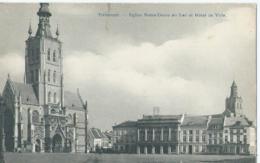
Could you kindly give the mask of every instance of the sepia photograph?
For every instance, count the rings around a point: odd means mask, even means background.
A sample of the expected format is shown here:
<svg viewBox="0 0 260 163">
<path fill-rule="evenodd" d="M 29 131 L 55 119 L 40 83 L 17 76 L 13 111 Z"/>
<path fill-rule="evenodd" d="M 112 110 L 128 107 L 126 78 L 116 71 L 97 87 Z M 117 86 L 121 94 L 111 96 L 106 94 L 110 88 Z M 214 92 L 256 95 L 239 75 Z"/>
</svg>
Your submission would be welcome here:
<svg viewBox="0 0 260 163">
<path fill-rule="evenodd" d="M 257 151 L 257 31 L 257 3 L 93 3 L 14 3 L 0 2 L 0 9 L 0 163 L 147 163 L 255 163 Z"/>
</svg>

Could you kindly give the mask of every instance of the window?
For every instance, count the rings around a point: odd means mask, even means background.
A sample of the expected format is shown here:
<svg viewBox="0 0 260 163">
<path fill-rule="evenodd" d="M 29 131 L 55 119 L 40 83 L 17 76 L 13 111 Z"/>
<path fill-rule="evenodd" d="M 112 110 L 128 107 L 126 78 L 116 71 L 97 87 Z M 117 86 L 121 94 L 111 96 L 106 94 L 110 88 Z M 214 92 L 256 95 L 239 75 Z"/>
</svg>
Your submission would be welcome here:
<svg viewBox="0 0 260 163">
<path fill-rule="evenodd" d="M 75 112 L 73 115 L 73 121 L 75 125 L 77 122 L 77 116 Z M 121 133 L 121 129 L 120 131 L 120 135 L 123 135 Z"/>
<path fill-rule="evenodd" d="M 228 143 L 228 136 L 225 136 L 225 143 Z"/>
<path fill-rule="evenodd" d="M 35 70 L 35 81 L 36 81 L 40 80 L 38 78 L 39 75 L 38 70 Z"/>
<path fill-rule="evenodd" d="M 48 102 L 51 102 L 51 92 L 48 92 Z"/>
<path fill-rule="evenodd" d="M 30 72 L 31 76 L 31 82 L 35 81 L 34 80 L 34 74 L 33 70 Z"/>
<path fill-rule="evenodd" d="M 55 84 L 56 80 L 56 71 L 54 71 L 53 74 L 53 81 Z"/>
<path fill-rule="evenodd" d="M 32 122 L 34 123 L 38 123 L 39 121 L 39 112 L 35 110 L 32 112 Z"/>
<path fill-rule="evenodd" d="M 202 137 L 202 141 L 205 142 L 206 140 L 206 136 L 204 134 Z"/>
<path fill-rule="evenodd" d="M 183 129 L 183 134 L 187 134 L 185 129 L 184 131 Z"/>
<path fill-rule="evenodd" d="M 209 138 L 212 138 L 212 134 L 209 134 Z"/>
<path fill-rule="evenodd" d="M 47 60 L 50 60 L 51 57 L 49 56 L 51 55 L 50 52 L 51 54 L 50 49 L 48 49 L 47 56 Z"/>
<path fill-rule="evenodd" d="M 53 56 L 53 62 L 56 62 L 56 51 L 54 49 Z"/>
<path fill-rule="evenodd" d="M 199 142 L 199 136 L 196 136 L 196 142 Z"/>
<path fill-rule="evenodd" d="M 247 137 L 248 136 L 244 135 L 244 143 L 247 144 Z"/>
<path fill-rule="evenodd" d="M 189 136 L 189 142 L 193 142 L 193 137 L 191 136 Z"/>
<path fill-rule="evenodd" d="M 48 70 L 48 80 L 50 83 L 50 78 L 51 70 Z"/>
<path fill-rule="evenodd" d="M 54 102 L 55 104 L 57 100 L 56 97 L 56 91 L 54 94 Z"/>
<path fill-rule="evenodd" d="M 214 142 L 214 144 L 217 144 L 217 139 L 215 137 Z"/>
<path fill-rule="evenodd" d="M 225 130 L 225 133 L 228 133 L 228 130 Z"/>
<path fill-rule="evenodd" d="M 223 136 L 223 134 L 221 133 L 219 133 L 219 137 L 222 138 Z"/>
<path fill-rule="evenodd" d="M 199 134 L 199 130 L 196 130 L 196 134 Z"/>
<path fill-rule="evenodd" d="M 189 130 L 189 134 L 193 134 L 193 130 Z"/>
<path fill-rule="evenodd" d="M 36 55 L 36 60 L 39 60 L 40 52 L 40 48 L 37 48 Z"/>
<path fill-rule="evenodd" d="M 36 50 L 32 49 L 31 58 L 32 56 L 32 63 L 35 59 L 35 51 Z"/>
<path fill-rule="evenodd" d="M 183 136 L 183 142 L 186 142 L 187 141 L 187 137 L 185 136 Z"/>
</svg>

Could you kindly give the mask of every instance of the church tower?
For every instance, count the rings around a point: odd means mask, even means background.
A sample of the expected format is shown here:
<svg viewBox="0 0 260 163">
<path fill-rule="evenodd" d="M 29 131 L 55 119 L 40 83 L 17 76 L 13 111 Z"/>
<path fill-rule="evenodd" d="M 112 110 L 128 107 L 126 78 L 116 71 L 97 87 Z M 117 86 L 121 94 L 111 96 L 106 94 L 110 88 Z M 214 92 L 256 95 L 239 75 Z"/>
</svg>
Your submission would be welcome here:
<svg viewBox="0 0 260 163">
<path fill-rule="evenodd" d="M 40 105 L 59 105 L 63 106 L 63 65 L 62 48 L 62 44 L 58 37 L 59 37 L 59 31 L 57 26 L 57 28 L 55 37 L 52 35 L 50 21 L 51 13 L 49 10 L 49 3 L 41 3 L 39 10 L 37 14 L 39 18 L 38 28 L 35 36 L 32 36 L 33 30 L 32 32 L 31 24 L 28 31 L 29 36 L 26 41 L 25 58 L 25 80 L 26 84 L 32 84 Z"/>
<path fill-rule="evenodd" d="M 230 96 L 231 97 L 226 98 L 226 112 L 230 112 L 231 113 L 235 116 L 238 116 L 243 115 L 242 100 L 242 98 L 238 96 L 238 92 L 237 89 L 238 89 L 236 84 L 234 80 L 231 87 Z"/>
</svg>

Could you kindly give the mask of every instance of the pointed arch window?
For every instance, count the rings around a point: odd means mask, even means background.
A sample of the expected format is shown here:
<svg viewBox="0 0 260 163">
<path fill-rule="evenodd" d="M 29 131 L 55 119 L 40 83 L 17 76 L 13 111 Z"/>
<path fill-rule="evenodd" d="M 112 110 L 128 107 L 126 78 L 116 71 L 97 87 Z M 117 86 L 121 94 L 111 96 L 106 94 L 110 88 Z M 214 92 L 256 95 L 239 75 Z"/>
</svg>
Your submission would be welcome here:
<svg viewBox="0 0 260 163">
<path fill-rule="evenodd" d="M 47 55 L 47 60 L 50 60 L 51 56 L 50 57 L 51 53 L 49 48 L 48 50 Z"/>
<path fill-rule="evenodd" d="M 58 102 L 57 101 L 57 97 L 55 96 L 57 96 L 55 91 L 54 96 L 54 103 Z"/>
<path fill-rule="evenodd" d="M 31 75 L 31 82 L 35 81 L 34 80 L 34 73 L 32 69 L 30 73 Z"/>
<path fill-rule="evenodd" d="M 53 54 L 53 62 L 56 62 L 56 51 L 54 49 Z"/>
<path fill-rule="evenodd" d="M 53 81 L 55 84 L 56 80 L 56 71 L 54 71 L 53 74 Z"/>
<path fill-rule="evenodd" d="M 35 123 L 39 123 L 39 112 L 35 110 L 32 112 L 32 122 Z"/>
<path fill-rule="evenodd" d="M 48 82 L 50 82 L 50 80 L 51 70 L 48 70 Z"/>
<path fill-rule="evenodd" d="M 51 102 L 51 92 L 48 92 L 48 102 Z"/>
<path fill-rule="evenodd" d="M 38 70 L 35 70 L 35 81 L 37 82 L 39 79 L 39 74 Z"/>
<path fill-rule="evenodd" d="M 40 55 L 40 48 L 37 48 L 36 53 L 36 59 L 38 62 Z"/>
</svg>

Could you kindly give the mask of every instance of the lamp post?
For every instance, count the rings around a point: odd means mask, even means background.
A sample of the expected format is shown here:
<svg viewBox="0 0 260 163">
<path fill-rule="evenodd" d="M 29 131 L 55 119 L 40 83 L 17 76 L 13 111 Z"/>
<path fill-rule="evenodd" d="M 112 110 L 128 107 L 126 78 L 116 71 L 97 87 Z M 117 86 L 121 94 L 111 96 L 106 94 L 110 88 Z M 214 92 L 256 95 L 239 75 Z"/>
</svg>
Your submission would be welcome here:
<svg viewBox="0 0 260 163">
<path fill-rule="evenodd" d="M 1 95 L 0 96 L 0 163 L 5 163 L 4 156 L 4 101 Z"/>
</svg>

